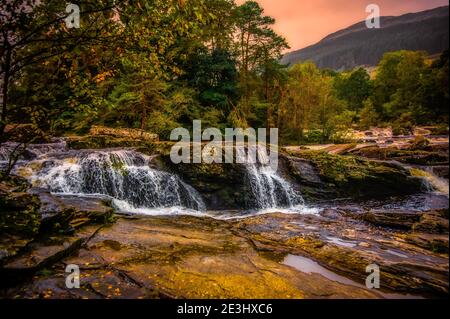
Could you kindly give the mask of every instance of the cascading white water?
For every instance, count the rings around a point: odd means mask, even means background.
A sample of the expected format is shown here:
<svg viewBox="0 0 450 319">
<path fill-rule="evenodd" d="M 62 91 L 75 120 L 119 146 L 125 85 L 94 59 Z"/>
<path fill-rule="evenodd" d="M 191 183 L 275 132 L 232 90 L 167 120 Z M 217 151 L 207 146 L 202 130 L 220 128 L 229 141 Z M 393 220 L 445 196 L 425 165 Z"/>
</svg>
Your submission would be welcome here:
<svg viewBox="0 0 450 319">
<path fill-rule="evenodd" d="M 185 183 L 175 175 L 153 169 L 149 165 L 149 157 L 133 151 L 119 150 L 121 151 L 83 151 L 76 154 L 72 152 L 65 152 L 63 157 L 54 156 L 29 163 L 27 167 L 34 170 L 29 177 L 34 186 L 48 189 L 54 193 L 92 195 L 106 195 L 112 197 L 119 209 L 128 210 L 133 210 L 153 208 L 165 208 L 177 206 L 198 210 L 205 210 L 205 205 L 197 191 Z"/>
<path fill-rule="evenodd" d="M 449 183 L 446 179 L 438 177 L 433 171 L 433 167 L 425 167 L 421 168 L 413 167 L 415 168 L 409 167 L 409 169 L 412 175 L 423 179 L 423 183 L 428 192 L 435 192 L 444 195 L 448 197 L 449 195 Z"/>
<path fill-rule="evenodd" d="M 194 188 L 183 182 L 177 175 L 151 168 L 151 157 L 132 150 L 82 150 L 78 151 L 68 149 L 63 139 L 59 139 L 49 144 L 31 145 L 27 148 L 26 153 L 16 167 L 14 173 L 22 176 L 28 179 L 34 187 L 47 189 L 54 193 L 85 196 L 104 197 L 111 198 L 114 205 L 118 210 L 123 212 L 153 215 L 183 215 L 208 216 L 221 219 L 238 218 L 267 213 L 274 211 L 288 213 L 317 213 L 316 209 L 305 207 L 301 195 L 296 192 L 290 183 L 281 176 L 269 164 L 269 160 L 265 147 L 259 147 L 253 150 L 257 155 L 257 161 L 245 164 L 247 172 L 246 177 L 250 188 L 249 199 L 249 207 L 253 207 L 251 212 L 242 212 L 237 215 L 226 212 L 207 212 L 201 196 Z M 4 143 L 0 149 L 3 155 L 0 161 L 8 159 L 10 149 L 15 145 L 10 144 L 6 148 Z M 237 156 L 243 156 L 244 152 L 238 152 Z"/>
<path fill-rule="evenodd" d="M 285 208 L 292 208 L 296 206 L 304 204 L 303 198 L 294 189 L 290 183 L 281 176 L 278 173 L 270 164 L 269 158 L 265 147 L 259 145 L 253 148 L 249 148 L 249 152 L 256 152 L 256 161 L 248 160 L 247 154 L 243 148 L 238 148 L 237 155 L 241 160 L 244 159 L 251 191 L 255 203 L 258 209 Z"/>
</svg>

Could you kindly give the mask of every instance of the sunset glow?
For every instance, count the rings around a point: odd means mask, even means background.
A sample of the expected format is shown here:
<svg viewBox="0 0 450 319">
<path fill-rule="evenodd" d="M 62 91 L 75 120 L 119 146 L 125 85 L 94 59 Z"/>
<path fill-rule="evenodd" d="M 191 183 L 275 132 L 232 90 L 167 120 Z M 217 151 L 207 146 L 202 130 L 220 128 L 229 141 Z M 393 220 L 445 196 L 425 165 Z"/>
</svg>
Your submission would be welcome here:
<svg viewBox="0 0 450 319">
<path fill-rule="evenodd" d="M 277 19 L 275 30 L 284 35 L 293 50 L 300 49 L 317 42 L 329 34 L 363 20 L 367 17 L 365 9 L 368 4 L 375 3 L 380 6 L 382 16 L 397 15 L 401 15 L 406 13 L 417 12 L 449 4 L 449 0 L 350 0 L 317 0 L 313 1 L 297 0 L 257 0 L 258 3 L 264 7 L 266 14 Z M 237 2 L 242 4 L 245 0 L 241 0 Z"/>
</svg>

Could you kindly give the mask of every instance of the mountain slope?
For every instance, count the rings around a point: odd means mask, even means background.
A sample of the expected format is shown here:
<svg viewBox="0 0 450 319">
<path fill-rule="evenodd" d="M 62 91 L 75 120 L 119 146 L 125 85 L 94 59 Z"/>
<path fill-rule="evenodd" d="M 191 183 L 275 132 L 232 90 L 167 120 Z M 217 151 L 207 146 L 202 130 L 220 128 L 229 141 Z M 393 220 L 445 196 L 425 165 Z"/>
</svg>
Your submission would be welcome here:
<svg viewBox="0 0 450 319">
<path fill-rule="evenodd" d="M 359 66 L 373 66 L 377 64 L 385 52 L 400 50 L 426 50 L 430 55 L 440 53 L 448 48 L 449 38 L 449 7 L 445 6 L 417 13 L 406 14 L 398 17 L 381 17 L 381 29 L 368 29 L 363 21 L 343 30 L 331 34 L 316 44 L 300 50 L 289 53 L 283 57 L 282 62 L 292 64 L 312 59 L 320 68 L 330 68 L 338 70 L 349 69 Z"/>
</svg>

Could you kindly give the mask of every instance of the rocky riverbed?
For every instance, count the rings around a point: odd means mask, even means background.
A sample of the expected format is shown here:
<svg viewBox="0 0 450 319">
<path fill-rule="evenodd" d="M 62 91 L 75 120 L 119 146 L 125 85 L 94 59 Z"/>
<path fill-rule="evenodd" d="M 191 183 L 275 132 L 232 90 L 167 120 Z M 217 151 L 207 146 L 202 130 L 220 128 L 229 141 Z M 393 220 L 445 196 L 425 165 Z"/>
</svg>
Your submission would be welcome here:
<svg viewBox="0 0 450 319">
<path fill-rule="evenodd" d="M 0 298 L 436 298 L 448 296 L 448 240 L 449 236 L 448 189 L 436 189 L 431 177 L 445 180 L 449 173 L 434 174 L 431 168 L 448 164 L 448 148 L 426 143 L 427 150 L 413 150 L 415 141 L 398 148 L 404 158 L 419 156 L 416 152 L 434 153 L 419 164 L 387 155 L 382 158 L 366 145 L 329 146 L 324 149 L 289 148 L 281 153 L 279 173 L 268 172 L 259 186 L 251 176 L 259 169 L 239 166 L 202 165 L 174 166 L 166 159 L 167 143 L 129 141 L 96 136 L 66 140 L 69 147 L 56 155 L 46 151 L 44 155 L 31 151 L 12 177 L 0 183 Z M 150 187 L 164 187 L 166 193 L 181 189 L 178 199 L 163 197 L 168 202 L 192 207 L 157 207 L 139 212 L 139 205 L 149 205 L 163 198 L 156 197 L 146 203 L 134 198 L 139 192 L 123 193 L 121 187 L 112 189 L 111 182 L 127 185 L 131 177 L 141 181 L 150 176 L 171 180 L 170 184 L 161 182 Z M 82 188 L 86 195 L 51 191 L 56 184 L 49 182 L 52 178 L 72 187 L 71 180 L 90 181 L 92 176 L 84 173 L 83 165 L 97 171 L 104 183 L 93 188 Z M 137 157 L 114 161 L 105 169 L 102 155 L 93 149 L 101 149 L 101 154 L 109 154 L 105 147 L 119 147 L 149 155 L 148 163 Z M 80 266 L 80 289 L 66 288 L 66 265 Z M 379 265 L 381 289 L 366 288 L 367 265 Z M 272 202 L 258 200 L 254 187 L 260 187 L 272 196 Z M 283 205 L 299 193 L 302 199 L 290 208 Z M 122 205 L 124 200 L 132 204 L 135 209 Z M 189 197 L 192 188 L 199 196 Z M 154 170 L 165 172 L 153 176 Z M 279 208 L 264 205 L 280 204 Z"/>
</svg>

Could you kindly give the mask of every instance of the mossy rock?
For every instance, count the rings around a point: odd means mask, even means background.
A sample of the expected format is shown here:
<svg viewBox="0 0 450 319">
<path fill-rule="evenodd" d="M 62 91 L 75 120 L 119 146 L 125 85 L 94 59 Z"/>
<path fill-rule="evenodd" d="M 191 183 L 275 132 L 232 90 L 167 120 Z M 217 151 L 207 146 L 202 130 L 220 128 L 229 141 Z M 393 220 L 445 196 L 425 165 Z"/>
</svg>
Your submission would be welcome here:
<svg viewBox="0 0 450 319">
<path fill-rule="evenodd" d="M 46 234 L 59 233 L 72 233 L 76 230 L 84 226 L 94 224 L 104 225 L 113 223 L 115 219 L 114 211 L 109 200 L 104 200 L 92 198 L 84 198 L 76 196 L 58 196 L 45 192 L 38 192 L 39 198 L 42 204 L 41 213 L 43 217 L 40 229 L 40 233 Z"/>
<path fill-rule="evenodd" d="M 124 138 L 118 138 L 110 136 L 93 136 L 73 137 L 69 137 L 67 140 L 68 147 L 72 149 L 103 149 L 108 148 L 131 147 L 142 147 L 145 142 L 140 140 Z"/>
<path fill-rule="evenodd" d="M 13 192 L 7 193 L 0 194 L 0 234 L 7 233 L 7 234 L 18 235 L 26 237 L 32 237 L 38 234 L 41 221 L 41 215 L 39 211 L 40 204 L 39 199 L 37 196 L 31 194 L 20 192 Z"/>
<path fill-rule="evenodd" d="M 85 149 L 90 149 L 94 150 L 98 149 L 117 148 L 134 148 L 138 152 L 148 155 L 169 155 L 174 142 L 160 142 L 156 141 L 154 142 L 128 138 L 120 138 L 106 135 L 102 136 L 102 135 L 93 136 L 87 135 L 89 136 L 72 136 L 67 138 L 67 144 L 69 148 L 78 150 Z"/>
<path fill-rule="evenodd" d="M 323 184 L 322 187 L 331 193 L 339 196 L 355 198 L 362 197 L 368 197 L 372 198 L 393 195 L 401 195 L 412 194 L 420 192 L 422 188 L 422 181 L 420 178 L 412 177 L 409 172 L 393 164 L 370 161 L 350 156 L 345 156 L 333 155 L 319 151 L 306 151 L 296 155 L 304 159 L 309 160 L 314 167 Z"/>
<path fill-rule="evenodd" d="M 252 205 L 248 202 L 250 197 L 248 195 L 251 191 L 244 177 L 247 173 L 245 167 L 239 164 L 207 164 L 203 163 L 197 164 L 187 164 L 183 163 L 177 164 L 172 163 L 169 156 L 167 155 L 161 157 L 165 169 L 174 172 L 190 185 L 200 192 L 206 204 L 208 209 L 235 209 L 250 208 Z"/>
</svg>

